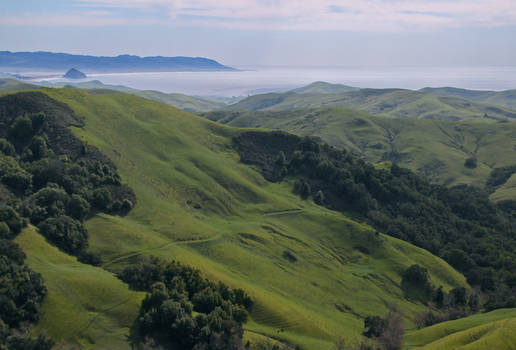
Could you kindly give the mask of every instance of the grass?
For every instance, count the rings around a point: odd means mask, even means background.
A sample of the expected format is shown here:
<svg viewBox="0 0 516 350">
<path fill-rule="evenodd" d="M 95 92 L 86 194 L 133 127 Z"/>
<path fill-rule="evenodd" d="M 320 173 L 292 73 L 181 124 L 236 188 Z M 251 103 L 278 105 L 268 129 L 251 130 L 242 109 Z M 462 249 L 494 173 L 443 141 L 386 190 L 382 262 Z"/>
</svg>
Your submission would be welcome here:
<svg viewBox="0 0 516 350">
<path fill-rule="evenodd" d="M 37 88 L 37 86 L 25 83 L 21 81 L 11 78 L 0 78 L 0 93 L 12 92 L 14 91 L 31 90 Z"/>
<path fill-rule="evenodd" d="M 469 120 L 480 119 L 485 121 L 502 120 L 515 120 L 516 112 L 507 108 L 475 102 L 452 96 L 443 96 L 417 91 L 398 89 L 359 89 L 361 90 L 342 93 L 315 93 L 297 94 L 293 92 L 264 94 L 251 96 L 226 108 L 230 110 L 259 110 L 276 111 L 340 106 L 365 111 L 372 114 L 397 118 L 435 119 L 444 120 Z"/>
<path fill-rule="evenodd" d="M 436 94 L 436 95 L 457 97 L 476 102 L 486 103 L 516 110 L 516 90 L 494 91 L 470 90 L 448 87 L 441 88 L 425 88 L 421 90 L 422 92 Z"/>
<path fill-rule="evenodd" d="M 200 112 L 220 109 L 226 106 L 226 103 L 214 99 L 192 96 L 176 93 L 168 93 L 152 90 L 139 90 L 121 85 L 107 85 L 97 80 L 76 83 L 70 82 L 41 82 L 38 84 L 51 88 L 64 88 L 62 87 L 90 90 L 96 93 L 105 93 L 109 90 L 127 93 L 155 101 L 163 103 L 185 110 L 192 112 Z M 0 79 L 0 91 L 2 91 L 1 81 Z"/>
<path fill-rule="evenodd" d="M 222 111 L 204 114 L 203 116 L 231 126 L 264 128 L 285 130 L 301 135 L 317 136 L 334 146 L 347 149 L 373 163 L 380 163 L 386 160 L 394 160 L 404 167 L 409 168 L 432 181 L 449 186 L 467 184 L 483 187 L 492 168 L 516 164 L 516 123 L 485 123 L 473 121 L 463 121 L 459 122 L 432 120 L 385 118 L 342 107 L 304 110 L 268 112 L 252 111 L 237 112 L 229 111 Z M 515 199 L 516 193 L 508 191 L 513 185 L 509 183 L 491 198 L 497 200 L 503 198 L 503 192 Z M 471 169 L 464 167 L 465 160 L 475 156 L 479 162 L 477 168 Z"/>
<path fill-rule="evenodd" d="M 405 341 L 406 348 L 417 348 L 442 350 L 451 349 L 516 349 L 516 334 L 513 329 L 516 329 L 516 309 L 502 309 L 483 314 L 477 314 L 466 318 L 442 323 L 419 330 L 408 332 Z"/>
<path fill-rule="evenodd" d="M 267 183 L 255 168 L 240 163 L 230 139 L 242 130 L 211 122 L 163 104 L 124 94 L 93 94 L 73 89 L 44 89 L 48 95 L 66 103 L 85 119 L 85 128 L 73 130 L 77 136 L 98 147 L 116 163 L 123 180 L 135 190 L 138 200 L 133 210 L 125 217 L 98 215 L 87 222 L 91 249 L 102 256 L 105 269 L 116 272 L 140 254 L 178 260 L 201 269 L 206 276 L 246 290 L 256 300 L 246 327 L 248 334 L 260 334 L 286 340 L 307 349 L 331 349 L 335 340 L 341 336 L 351 339 L 358 338 L 363 330 L 363 317 L 370 314 L 384 315 L 393 304 L 402 310 L 407 326 L 411 326 L 416 314 L 426 309 L 424 305 L 406 300 L 400 288 L 401 272 L 415 262 L 428 268 L 434 284 L 449 288 L 467 285 L 463 277 L 440 259 L 407 243 L 382 235 L 376 236 L 371 227 L 292 195 L 292 183 Z M 128 321 L 135 318 L 141 294 L 131 292 L 111 274 L 98 268 L 83 265 L 52 248 L 52 253 L 42 257 L 38 247 L 30 248 L 31 238 L 21 242 L 29 257 L 29 265 L 42 273 L 53 291 L 44 303 L 45 317 L 40 326 L 63 338 L 105 345 L 113 338 L 113 347 L 121 346 L 120 336 L 127 333 Z M 113 300 L 125 301 L 123 318 L 108 318 L 85 338 L 80 327 L 68 327 L 89 315 L 86 307 L 69 299 L 76 293 L 92 303 L 99 297 L 97 312 L 108 309 Z M 55 271 L 54 255 L 78 268 L 73 272 L 85 269 L 86 281 Z M 298 259 L 294 262 L 283 255 L 287 250 Z M 59 294 L 59 283 L 70 283 Z M 97 295 L 111 283 L 115 285 L 103 294 Z"/>
<path fill-rule="evenodd" d="M 44 301 L 42 311 L 42 318 L 37 327 L 37 332 L 48 331 L 49 335 L 56 341 L 66 340 L 79 346 L 83 349 L 128 349 L 127 339 L 129 331 L 137 313 L 144 294 L 128 290 L 127 286 L 106 270 L 77 262 L 76 258 L 67 255 L 48 243 L 32 226 L 22 232 L 16 239 L 27 255 L 27 262 L 30 268 L 42 275 L 48 289 L 48 294 Z"/>
</svg>

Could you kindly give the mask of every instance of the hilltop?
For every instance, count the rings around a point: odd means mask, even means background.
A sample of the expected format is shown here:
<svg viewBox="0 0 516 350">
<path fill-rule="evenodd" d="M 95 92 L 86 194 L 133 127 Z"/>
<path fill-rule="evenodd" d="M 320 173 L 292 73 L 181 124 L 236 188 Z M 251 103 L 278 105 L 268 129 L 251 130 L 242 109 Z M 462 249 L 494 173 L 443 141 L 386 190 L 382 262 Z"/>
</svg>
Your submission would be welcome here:
<svg viewBox="0 0 516 350">
<path fill-rule="evenodd" d="M 221 64 L 214 60 L 200 57 L 165 57 L 161 56 L 141 57 L 133 55 L 120 55 L 115 57 L 76 55 L 63 53 L 43 52 L 20 52 L 0 51 L 0 68 L 4 70 L 11 69 L 66 71 L 72 66 L 79 70 L 89 73 L 94 72 L 162 72 L 189 71 L 231 71 L 236 69 Z"/>
<path fill-rule="evenodd" d="M 74 68 L 69 69 L 67 72 L 63 77 L 63 78 L 72 79 L 84 79 L 88 77 L 85 74 Z"/>
<path fill-rule="evenodd" d="M 462 98 L 471 101 L 485 103 L 499 106 L 511 109 L 516 109 L 516 90 L 494 91 L 471 90 L 448 87 L 443 87 L 441 88 L 424 88 L 420 90 L 421 92 L 433 94 L 441 96 L 449 96 Z"/>
<path fill-rule="evenodd" d="M 253 110 L 272 111 L 302 109 L 340 106 L 365 111 L 372 114 L 395 118 L 410 118 L 448 120 L 456 121 L 460 120 L 481 119 L 486 121 L 515 120 L 516 112 L 504 107 L 473 102 L 458 97 L 442 96 L 416 91 L 400 89 L 362 89 L 343 93 L 305 93 L 301 94 L 293 92 L 263 94 L 251 96 L 227 107 L 228 110 Z"/>
<path fill-rule="evenodd" d="M 359 90 L 358 88 L 340 84 L 333 84 L 325 82 L 319 81 L 303 87 L 291 90 L 289 91 L 301 94 L 308 94 L 312 93 L 319 94 L 336 93 L 334 94 L 342 93 Z"/>
<path fill-rule="evenodd" d="M 220 109 L 226 106 L 226 103 L 218 101 L 214 99 L 192 96 L 176 93 L 164 93 L 159 91 L 149 90 L 140 90 L 134 89 L 121 85 L 108 85 L 96 80 L 81 82 L 53 82 L 43 81 L 36 84 L 28 84 L 18 80 L 7 78 L 0 78 L 0 92 L 19 91 L 33 89 L 37 89 L 43 86 L 53 88 L 72 88 L 90 90 L 96 93 L 114 92 L 115 91 L 127 93 L 163 103 L 194 113 Z"/>
</svg>

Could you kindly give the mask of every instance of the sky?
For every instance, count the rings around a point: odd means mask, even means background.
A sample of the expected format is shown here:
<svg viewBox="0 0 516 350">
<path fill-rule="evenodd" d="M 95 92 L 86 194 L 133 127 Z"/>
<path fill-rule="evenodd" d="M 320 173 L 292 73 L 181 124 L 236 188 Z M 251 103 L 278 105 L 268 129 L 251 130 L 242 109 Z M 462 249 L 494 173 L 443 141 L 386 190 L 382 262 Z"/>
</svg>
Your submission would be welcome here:
<svg viewBox="0 0 516 350">
<path fill-rule="evenodd" d="M 331 66 L 426 65 L 443 66 L 466 65 L 473 66 L 516 65 L 516 0 L 218 0 L 0 0 L 0 50 L 19 51 L 48 51 L 111 56 L 122 54 L 133 54 L 143 56 L 197 56 L 213 58 L 225 64 L 240 67 L 262 65 L 287 66 Z"/>
</svg>

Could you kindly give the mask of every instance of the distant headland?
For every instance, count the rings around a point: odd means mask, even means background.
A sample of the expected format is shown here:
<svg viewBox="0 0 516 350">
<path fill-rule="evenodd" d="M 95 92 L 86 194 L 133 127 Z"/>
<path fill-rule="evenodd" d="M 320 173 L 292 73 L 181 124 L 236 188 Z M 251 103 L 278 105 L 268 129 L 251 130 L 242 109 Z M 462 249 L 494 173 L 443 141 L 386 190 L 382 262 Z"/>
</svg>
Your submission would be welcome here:
<svg viewBox="0 0 516 350">
<path fill-rule="evenodd" d="M 74 68 L 71 68 L 63 77 L 63 78 L 72 79 L 83 79 L 87 78 L 86 74 Z"/>
<path fill-rule="evenodd" d="M 82 72 L 91 73 L 102 73 L 115 72 L 119 73 L 134 72 L 178 72 L 185 71 L 189 72 L 196 71 L 237 71 L 234 68 L 223 65 L 216 61 L 211 59 L 199 57 L 165 57 L 161 56 L 143 57 L 131 55 L 121 55 L 114 57 L 99 56 L 77 55 L 63 53 L 41 52 L 20 52 L 0 51 L 0 70 L 9 71 L 9 70 L 52 71 L 65 71 L 72 67 Z"/>
</svg>

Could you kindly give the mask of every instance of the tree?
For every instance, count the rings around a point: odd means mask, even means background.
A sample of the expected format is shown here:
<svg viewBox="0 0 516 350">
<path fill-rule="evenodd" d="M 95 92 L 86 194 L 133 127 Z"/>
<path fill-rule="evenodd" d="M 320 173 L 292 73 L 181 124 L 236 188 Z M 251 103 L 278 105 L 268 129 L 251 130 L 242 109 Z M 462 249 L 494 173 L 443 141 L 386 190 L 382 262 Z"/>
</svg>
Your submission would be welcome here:
<svg viewBox="0 0 516 350">
<path fill-rule="evenodd" d="M 109 209 L 112 202 L 112 200 L 111 193 L 105 188 L 97 188 L 93 193 L 93 204 L 97 209 L 101 210 L 105 210 Z"/>
<path fill-rule="evenodd" d="M 32 136 L 33 132 L 32 126 L 32 122 L 30 118 L 25 116 L 18 116 L 14 121 L 9 128 L 9 136 L 13 139 L 19 141 L 23 141 Z"/>
<path fill-rule="evenodd" d="M 14 146 L 8 141 L 6 139 L 0 138 L 0 152 L 8 156 L 14 156 L 16 153 Z"/>
<path fill-rule="evenodd" d="M 38 160 L 44 157 L 47 152 L 47 146 L 46 142 L 44 138 L 39 136 L 37 136 L 32 139 L 31 145 L 29 147 L 32 153 L 32 159 L 34 160 Z"/>
<path fill-rule="evenodd" d="M 403 326 L 403 322 L 402 318 L 400 314 L 395 312 L 390 312 L 386 318 L 386 326 L 383 332 L 378 339 L 378 342 L 383 345 L 385 350 L 397 350 L 401 349 L 403 342 L 405 331 Z"/>
<path fill-rule="evenodd" d="M 402 277 L 402 288 L 405 293 L 408 297 L 416 298 L 420 298 L 424 301 L 428 300 L 432 294 L 433 288 L 430 282 L 429 276 L 427 270 L 419 265 L 415 264 L 404 271 Z"/>
<path fill-rule="evenodd" d="M 88 236 L 86 230 L 81 223 L 65 215 L 61 215 L 56 218 L 49 218 L 38 225 L 41 233 L 50 241 L 60 248 L 67 252 L 74 254 L 86 248 Z"/>
<path fill-rule="evenodd" d="M 471 157 L 467 159 L 466 159 L 464 164 L 464 168 L 465 167 L 472 169 L 477 167 L 477 161 L 476 157 Z"/>
<path fill-rule="evenodd" d="M 453 305 L 458 306 L 465 306 L 467 302 L 467 292 L 466 288 L 462 287 L 459 287 L 455 288 L 450 291 L 450 295 L 452 300 Z"/>
</svg>

